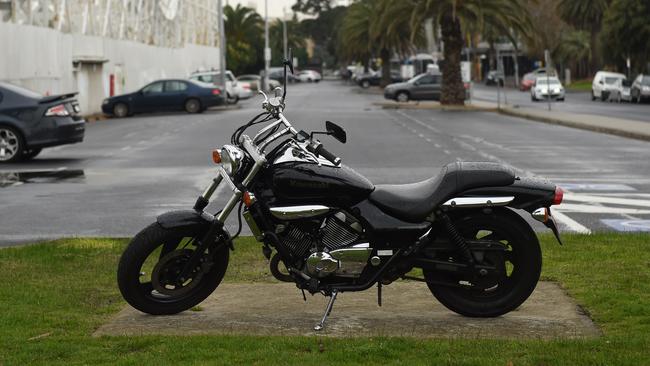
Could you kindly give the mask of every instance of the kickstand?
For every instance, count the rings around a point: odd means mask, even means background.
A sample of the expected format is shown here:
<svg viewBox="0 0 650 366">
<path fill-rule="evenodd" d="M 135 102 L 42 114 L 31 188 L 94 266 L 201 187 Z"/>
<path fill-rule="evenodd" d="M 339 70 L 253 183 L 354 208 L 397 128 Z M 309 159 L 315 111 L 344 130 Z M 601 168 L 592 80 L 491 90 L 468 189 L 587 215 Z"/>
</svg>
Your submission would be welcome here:
<svg viewBox="0 0 650 366">
<path fill-rule="evenodd" d="M 380 282 L 378 282 L 377 285 L 378 306 L 381 307 L 382 305 L 382 283 Z"/>
<path fill-rule="evenodd" d="M 303 300 L 306 302 L 307 301 L 304 289 L 301 289 L 302 294 L 303 298 Z"/>
<path fill-rule="evenodd" d="M 337 290 L 333 290 L 330 299 L 328 303 L 324 314 L 319 324 L 317 324 L 314 328 L 315 331 L 321 331 L 324 327 L 325 322 L 330 314 L 333 306 L 333 304 L 336 299 L 338 292 Z"/>
</svg>

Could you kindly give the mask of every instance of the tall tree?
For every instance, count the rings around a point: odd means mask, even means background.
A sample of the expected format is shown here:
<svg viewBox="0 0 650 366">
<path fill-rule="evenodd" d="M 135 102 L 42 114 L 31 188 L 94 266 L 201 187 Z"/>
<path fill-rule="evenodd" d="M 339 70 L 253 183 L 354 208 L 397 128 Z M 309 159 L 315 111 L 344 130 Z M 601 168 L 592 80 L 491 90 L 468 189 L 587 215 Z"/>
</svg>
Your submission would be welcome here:
<svg viewBox="0 0 650 366">
<path fill-rule="evenodd" d="M 591 55 L 590 37 L 589 33 L 585 31 L 570 31 L 563 33 L 561 41 L 553 51 L 554 58 L 563 63 L 570 66 L 575 72 L 576 78 L 586 77 L 590 68 L 592 53 Z"/>
<path fill-rule="evenodd" d="M 306 55 L 304 38 L 300 31 L 300 24 L 295 16 L 293 19 L 286 21 L 287 31 L 287 45 L 292 51 L 294 56 L 299 58 L 299 64 L 303 65 L 306 61 Z M 280 66 L 284 58 L 283 53 L 284 48 L 283 35 L 283 22 L 279 19 L 277 19 L 269 25 L 269 46 L 272 51 L 272 63 L 276 66 Z"/>
<path fill-rule="evenodd" d="M 464 104 L 465 93 L 460 70 L 461 54 L 464 42 L 463 35 L 463 28 L 467 28 L 469 24 L 489 25 L 504 31 L 508 30 L 527 35 L 531 33 L 531 20 L 527 9 L 525 0 L 494 0 L 490 1 L 480 0 L 414 0 L 414 6 L 411 13 L 412 19 L 412 29 L 416 29 L 421 26 L 427 18 L 433 17 L 441 32 L 444 45 L 444 61 L 442 65 L 443 82 L 441 97 L 441 104 Z"/>
<path fill-rule="evenodd" d="M 608 52 L 609 61 L 624 68 L 626 58 L 630 56 L 632 70 L 642 73 L 650 73 L 650 1 L 624 0 L 614 0 L 604 19 L 604 30 L 603 34 L 604 44 L 610 52 Z"/>
<path fill-rule="evenodd" d="M 260 55 L 260 51 L 263 47 L 263 21 L 260 15 L 252 9 L 238 4 L 234 8 L 228 5 L 224 7 L 224 13 L 225 19 L 224 24 L 227 40 L 227 48 L 226 55 L 228 68 L 236 74 L 247 72 L 257 72 L 263 60 Z"/>
<path fill-rule="evenodd" d="M 332 7 L 332 0 L 296 0 L 296 3 L 292 6 L 292 10 L 296 12 L 301 12 L 307 14 L 313 15 L 321 13 L 321 12 L 330 10 Z"/>
<path fill-rule="evenodd" d="M 367 68 L 370 59 L 376 51 L 376 44 L 370 31 L 372 22 L 378 19 L 377 14 L 376 0 L 361 0 L 352 4 L 348 9 L 345 18 L 343 19 L 340 32 L 339 53 L 344 60 L 349 61 L 360 61 Z"/>
<path fill-rule="evenodd" d="M 381 86 L 385 86 L 391 83 L 390 66 L 391 54 L 396 53 L 402 56 L 412 53 L 415 49 L 415 45 L 420 45 L 424 43 L 424 36 L 423 29 L 420 25 L 413 28 L 410 19 L 410 13 L 414 6 L 413 0 L 404 0 L 400 1 L 386 0 L 377 0 L 375 4 L 378 20 L 371 22 L 370 29 L 370 35 L 377 47 L 382 63 L 382 75 Z"/>
<path fill-rule="evenodd" d="M 601 30 L 602 21 L 605 13 L 610 3 L 610 0 L 562 0 L 557 4 L 557 9 L 559 14 L 563 20 L 581 30 L 585 30 L 590 32 L 591 40 L 590 44 L 591 52 L 591 72 L 594 73 L 600 68 L 601 64 L 600 46 L 598 37 Z M 641 3 L 644 1 L 636 1 L 633 3 Z"/>
</svg>

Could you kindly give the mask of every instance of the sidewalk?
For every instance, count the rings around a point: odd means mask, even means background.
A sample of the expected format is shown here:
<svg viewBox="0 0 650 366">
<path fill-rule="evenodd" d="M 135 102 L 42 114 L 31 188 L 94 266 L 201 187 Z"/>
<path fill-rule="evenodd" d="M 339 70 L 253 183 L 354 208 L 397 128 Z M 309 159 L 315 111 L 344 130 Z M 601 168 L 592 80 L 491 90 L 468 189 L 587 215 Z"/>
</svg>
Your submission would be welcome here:
<svg viewBox="0 0 650 366">
<path fill-rule="evenodd" d="M 488 111 L 535 121 L 559 125 L 621 136 L 641 140 L 650 141 L 650 123 L 598 115 L 583 114 L 562 112 L 508 105 L 497 108 L 497 103 L 477 100 L 473 100 L 464 106 L 450 106 L 442 105 L 436 101 L 426 101 L 401 103 L 393 101 L 372 102 L 373 105 L 386 109 L 414 109 L 447 110 Z"/>
<path fill-rule="evenodd" d="M 471 105 L 480 108 L 493 109 L 502 114 L 537 121 L 598 132 L 611 134 L 641 140 L 650 141 L 650 123 L 604 116 L 587 114 L 570 113 L 564 112 L 514 106 L 502 106 L 501 109 L 497 109 L 497 103 L 473 100 Z"/>
</svg>

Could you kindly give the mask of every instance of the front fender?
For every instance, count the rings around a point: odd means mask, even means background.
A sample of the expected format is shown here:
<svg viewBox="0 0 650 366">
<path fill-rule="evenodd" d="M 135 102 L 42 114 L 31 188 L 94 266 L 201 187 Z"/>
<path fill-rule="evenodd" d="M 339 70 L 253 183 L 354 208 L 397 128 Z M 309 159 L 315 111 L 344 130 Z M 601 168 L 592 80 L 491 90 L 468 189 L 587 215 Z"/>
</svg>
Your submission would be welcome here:
<svg viewBox="0 0 650 366">
<path fill-rule="evenodd" d="M 178 210 L 165 213 L 157 217 L 157 223 L 164 228 L 167 229 L 183 227 L 188 228 L 205 229 L 209 228 L 211 222 L 204 217 L 199 213 L 193 210 Z"/>
</svg>

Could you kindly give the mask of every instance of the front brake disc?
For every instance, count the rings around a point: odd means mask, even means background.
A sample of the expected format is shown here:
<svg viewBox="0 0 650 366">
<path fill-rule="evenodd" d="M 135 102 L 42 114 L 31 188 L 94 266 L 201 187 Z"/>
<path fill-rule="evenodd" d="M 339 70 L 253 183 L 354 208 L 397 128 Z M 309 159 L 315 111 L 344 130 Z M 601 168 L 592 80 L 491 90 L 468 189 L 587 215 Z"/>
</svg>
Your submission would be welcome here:
<svg viewBox="0 0 650 366">
<path fill-rule="evenodd" d="M 197 268 L 191 270 L 187 278 L 182 280 L 178 277 L 194 252 L 194 250 L 188 249 L 181 249 L 170 252 L 161 258 L 154 267 L 151 277 L 152 286 L 157 293 L 175 297 L 181 296 L 186 294 L 196 287 L 200 282 L 203 275 L 201 268 L 201 263 L 197 264 Z"/>
</svg>

